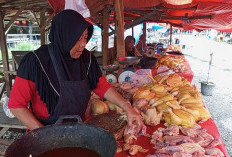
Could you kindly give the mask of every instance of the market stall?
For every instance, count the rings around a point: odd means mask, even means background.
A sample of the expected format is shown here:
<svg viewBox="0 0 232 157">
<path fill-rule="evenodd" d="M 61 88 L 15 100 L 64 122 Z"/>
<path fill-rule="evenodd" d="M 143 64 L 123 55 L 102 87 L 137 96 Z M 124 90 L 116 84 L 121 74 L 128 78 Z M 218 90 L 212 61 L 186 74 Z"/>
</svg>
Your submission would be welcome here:
<svg viewBox="0 0 232 157">
<path fill-rule="evenodd" d="M 127 134 L 128 130 L 124 129 L 124 135 L 117 139 L 117 152 L 116 157 L 126 157 L 129 155 L 141 157 L 150 155 L 159 156 L 174 156 L 178 154 L 198 156 L 204 155 L 219 156 L 229 156 L 215 123 L 210 115 L 198 89 L 186 79 L 176 74 L 169 75 L 157 75 L 153 77 L 149 75 L 152 81 L 141 86 L 137 87 L 129 83 L 124 82 L 121 84 L 113 84 L 116 89 L 120 88 L 120 93 L 125 97 L 131 100 L 134 108 L 136 108 L 143 118 L 146 127 L 140 135 L 133 135 L 133 131 Z M 107 101 L 99 103 L 100 99 L 98 102 L 92 100 L 92 107 L 95 103 L 101 106 L 109 105 L 107 110 L 103 110 L 99 113 L 96 109 L 89 109 L 88 114 L 93 114 L 85 118 L 87 119 L 92 118 L 95 113 L 103 115 L 108 112 L 113 115 L 113 114 L 118 113 L 123 114 L 122 110 L 113 108 L 111 103 Z"/>
<path fill-rule="evenodd" d="M 148 77 L 156 83 L 152 84 L 146 83 L 144 88 L 146 93 L 142 96 L 151 97 L 148 99 L 141 97 L 135 94 L 141 87 L 135 88 L 124 82 L 117 86 L 123 86 L 124 89 L 118 89 L 122 96 L 126 96 L 133 104 L 138 99 L 146 99 L 146 103 L 154 98 L 156 101 L 145 105 L 149 108 L 137 108 L 143 117 L 147 127 L 147 132 L 139 136 L 131 136 L 132 142 L 129 139 L 129 147 L 122 147 L 119 145 L 117 156 L 140 155 L 144 156 L 156 153 L 173 155 L 174 151 L 162 152 L 167 150 L 166 146 L 173 146 L 171 145 L 162 145 L 156 150 L 152 148 L 160 141 L 160 144 L 166 144 L 163 135 L 159 137 L 163 140 L 156 139 L 155 133 L 163 133 L 164 122 L 170 125 L 174 123 L 177 126 L 186 126 L 190 128 L 194 127 L 197 122 L 202 121 L 206 121 L 200 124 L 203 128 L 197 125 L 197 129 L 204 130 L 205 136 L 211 138 L 205 145 L 204 141 L 198 141 L 198 139 L 188 139 L 187 143 L 195 143 L 189 147 L 196 147 L 201 150 L 200 153 L 210 155 L 216 151 L 220 156 L 229 156 L 223 144 L 215 142 L 222 141 L 215 124 L 209 116 L 208 112 L 204 107 L 204 103 L 196 89 L 192 86 L 193 91 L 185 93 L 181 96 L 176 93 L 178 90 L 188 84 L 187 80 L 191 82 L 191 71 L 186 71 L 191 69 L 187 61 L 182 60 L 182 64 L 188 68 L 178 72 L 180 76 L 185 76 L 182 78 L 176 75 L 171 75 L 175 81 L 167 82 L 167 75 L 164 75 L 157 80 L 151 76 Z M 117 47 L 117 57 L 125 57 L 124 44 L 124 29 L 132 28 L 138 24 L 148 21 L 170 23 L 175 26 L 182 27 L 185 29 L 194 29 L 201 30 L 209 28 L 218 28 L 227 25 L 232 22 L 230 15 L 232 11 L 231 2 L 220 0 L 216 1 L 204 0 L 202 3 L 197 0 L 191 1 L 184 3 L 176 4 L 166 0 L 159 1 L 147 0 L 142 2 L 138 0 L 132 3 L 128 0 L 102 1 L 85 1 L 91 12 L 92 16 L 86 19 L 96 24 L 103 29 L 103 66 L 108 64 L 107 52 L 109 36 L 116 33 Z M 37 3 L 29 4 L 33 1 L 19 1 L 8 1 L 0 3 L 3 10 L 0 11 L 1 24 L 1 45 L 4 67 L 4 79 L 7 84 L 7 93 L 9 96 L 10 88 L 10 76 L 8 60 L 8 54 L 6 45 L 5 34 L 15 20 L 27 5 L 27 10 L 37 9 L 35 11 L 40 13 L 40 22 L 35 13 L 31 13 L 35 20 L 40 25 L 42 39 L 40 43 L 45 43 L 45 29 L 54 14 L 50 13 L 50 7 L 47 1 L 43 0 L 38 4 L 39 8 L 36 8 Z M 102 105 L 98 105 L 98 107 L 92 107 L 93 111 L 91 111 L 92 116 L 98 114 L 103 114 L 109 111 L 112 106 Z M 64 9 L 65 1 L 49 0 L 49 2 L 56 13 Z M 187 114 L 187 118 L 192 121 L 184 121 L 182 116 L 177 111 Z M 181 145 L 181 153 L 189 153 L 185 145 Z M 195 107 L 196 104 L 200 105 L 200 109 L 206 114 L 201 114 Z M 11 20 L 5 27 L 3 19 Z M 108 25 L 114 23 L 116 28 L 115 31 Z M 157 112 L 154 110 L 159 110 L 158 105 L 161 105 L 160 108 L 166 108 L 162 111 Z M 169 88 L 170 84 L 174 85 L 178 84 L 177 88 Z M 197 118 L 193 119 L 196 114 L 200 114 L 201 119 Z M 115 112 L 123 112 L 119 109 L 114 107 Z M 152 74 L 156 75 L 160 72 L 153 70 Z M 156 113 L 160 119 L 153 119 Z M 199 140 L 207 140 L 201 135 Z M 112 30 L 109 34 L 108 30 L 109 26 Z M 199 155 L 193 153 L 199 153 L 195 151 L 189 154 Z M 172 116 L 176 117 L 176 121 L 174 121 Z M 199 103 L 193 103 L 190 101 L 196 101 Z M 188 110 L 182 110 L 184 106 Z M 124 18 L 124 14 L 129 15 Z M 47 15 L 48 20 L 44 20 Z M 167 84 L 162 84 L 165 80 Z M 207 115 L 207 118 L 201 115 Z M 165 101 L 170 98 L 171 96 L 171 100 Z M 217 146 L 220 150 L 215 149 Z M 91 105 L 95 104 L 95 100 Z M 148 118 L 152 115 L 152 119 Z M 182 83 L 177 82 L 181 80 Z M 115 19 L 110 17 L 116 17 Z M 177 113 L 171 113 L 175 111 Z M 154 143 L 152 144 L 152 138 Z M 168 62 L 172 64 L 173 62 Z"/>
</svg>

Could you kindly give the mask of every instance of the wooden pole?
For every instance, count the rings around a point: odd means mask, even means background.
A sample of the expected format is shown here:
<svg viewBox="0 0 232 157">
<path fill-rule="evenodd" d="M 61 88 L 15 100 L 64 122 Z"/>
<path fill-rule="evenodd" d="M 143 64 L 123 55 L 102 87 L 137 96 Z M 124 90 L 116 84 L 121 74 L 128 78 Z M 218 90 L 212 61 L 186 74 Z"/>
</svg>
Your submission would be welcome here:
<svg viewBox="0 0 232 157">
<path fill-rule="evenodd" d="M 25 6 L 22 6 L 11 19 L 7 25 L 5 26 L 4 31 L 5 29 L 5 34 L 7 34 L 8 30 L 9 30 L 13 23 L 16 19 L 17 17 L 18 19 L 18 17 L 22 12 L 24 10 Z"/>
<path fill-rule="evenodd" d="M 173 29 L 172 25 L 170 25 L 170 46 L 172 43 L 172 35 Z"/>
<path fill-rule="evenodd" d="M 0 43 L 2 55 L 3 62 L 4 76 L 4 77 L 6 84 L 7 95 L 9 98 L 11 86 L 11 82 L 10 77 L 8 71 L 9 71 L 9 67 L 8 54 L 6 40 L 4 25 L 4 13 L 0 11 Z"/>
<path fill-rule="evenodd" d="M 45 15 L 45 10 L 41 10 L 40 15 L 40 33 L 41 41 L 41 45 L 44 45 L 46 40 L 45 33 L 45 22 L 46 24 Z"/>
<path fill-rule="evenodd" d="M 142 44 L 143 42 L 142 47 L 143 52 L 144 51 L 146 46 L 146 22 L 144 22 L 143 25 L 143 40 Z"/>
<path fill-rule="evenodd" d="M 116 28 L 116 34 L 117 50 L 117 57 L 121 57 L 125 56 L 125 49 L 124 32 L 124 13 L 123 0 L 115 0 L 115 8 L 116 18 L 115 22 Z"/>
<path fill-rule="evenodd" d="M 108 57 L 109 59 L 108 55 L 109 57 L 108 52 L 108 46 L 109 38 L 108 34 L 109 26 L 109 12 L 107 8 L 107 4 L 104 8 L 103 13 L 103 27 L 102 42 L 102 47 L 103 63 L 102 61 L 103 65 L 107 65 L 109 64 Z"/>
<path fill-rule="evenodd" d="M 132 35 L 134 38 L 134 27 L 132 27 Z"/>
<path fill-rule="evenodd" d="M 150 12 L 143 16 L 134 20 L 132 20 L 134 21 L 126 24 L 125 24 L 124 28 L 127 29 L 128 29 L 139 24 L 144 22 L 145 21 L 150 21 L 150 18 L 153 17 L 153 21 L 155 21 L 154 17 L 155 18 L 156 18 L 158 21 L 161 14 L 162 13 L 157 11 L 153 11 L 151 12 Z M 114 32 L 116 31 L 113 31 L 109 33 L 109 36 L 116 33 Z"/>
</svg>

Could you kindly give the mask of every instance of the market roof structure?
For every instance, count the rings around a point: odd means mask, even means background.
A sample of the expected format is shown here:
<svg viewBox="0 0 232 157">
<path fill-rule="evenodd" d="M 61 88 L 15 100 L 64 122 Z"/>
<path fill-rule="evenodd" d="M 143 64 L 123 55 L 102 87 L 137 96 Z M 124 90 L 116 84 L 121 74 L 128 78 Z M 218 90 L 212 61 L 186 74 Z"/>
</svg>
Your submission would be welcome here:
<svg viewBox="0 0 232 157">
<path fill-rule="evenodd" d="M 184 29 L 189 30 L 193 29 L 200 30 L 211 29 L 211 28 L 215 29 L 220 28 L 220 31 L 223 31 L 223 27 L 225 27 L 232 23 L 232 0 L 170 0 L 132 0 L 123 0 L 124 12 L 124 19 L 126 23 L 128 23 L 142 17 L 146 16 L 146 18 L 143 18 L 143 21 L 150 21 L 162 23 L 170 23 L 176 26 L 182 27 Z M 86 0 L 86 3 L 91 12 L 92 19 L 99 22 L 103 16 L 103 8 L 107 5 L 109 10 L 112 10 L 110 14 L 110 20 L 112 24 L 114 21 L 114 0 Z M 58 12 L 63 9 L 65 4 L 65 0 L 48 0 L 55 12 Z M 226 27 L 224 31 L 229 31 Z"/>
</svg>

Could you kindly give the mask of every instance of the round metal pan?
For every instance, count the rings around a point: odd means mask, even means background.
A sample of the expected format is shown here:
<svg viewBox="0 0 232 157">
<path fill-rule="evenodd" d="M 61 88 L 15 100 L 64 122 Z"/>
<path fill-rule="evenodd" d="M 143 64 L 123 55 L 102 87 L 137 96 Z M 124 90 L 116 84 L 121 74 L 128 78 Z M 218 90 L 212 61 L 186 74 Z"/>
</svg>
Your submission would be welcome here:
<svg viewBox="0 0 232 157">
<path fill-rule="evenodd" d="M 133 65 L 138 64 L 141 58 L 142 57 L 136 56 L 131 56 L 127 57 L 118 57 L 117 60 L 120 64 L 125 65 Z"/>
<path fill-rule="evenodd" d="M 101 128 L 91 125 L 83 124 L 80 119 L 79 116 L 76 118 L 72 116 L 65 116 L 67 117 L 62 117 L 58 120 L 57 124 L 47 126 L 37 129 L 28 132 L 12 143 L 8 148 L 5 154 L 5 157 L 30 157 L 28 156 L 36 157 L 41 154 L 54 149 L 68 147 L 80 147 L 92 150 L 99 154 L 103 157 L 114 157 L 116 150 L 116 142 L 114 137 L 108 132 Z"/>
</svg>

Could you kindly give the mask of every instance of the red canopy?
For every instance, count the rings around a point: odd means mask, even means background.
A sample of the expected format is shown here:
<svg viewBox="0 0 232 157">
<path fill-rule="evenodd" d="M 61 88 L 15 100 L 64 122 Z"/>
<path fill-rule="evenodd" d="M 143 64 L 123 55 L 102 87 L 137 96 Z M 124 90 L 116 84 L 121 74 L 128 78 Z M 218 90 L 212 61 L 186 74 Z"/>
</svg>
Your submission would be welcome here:
<svg viewBox="0 0 232 157">
<path fill-rule="evenodd" d="M 124 8 L 128 8 L 145 9 L 148 7 L 160 7 L 163 14 L 167 17 L 184 17 L 177 19 L 168 18 L 163 20 L 163 21 L 178 25 L 182 27 L 187 30 L 195 29 L 199 30 L 210 29 L 212 28 L 221 31 L 232 32 L 232 0 L 192 0 L 192 2 L 188 4 L 182 5 L 173 5 L 166 3 L 171 1 L 175 2 L 177 0 L 142 0 L 144 1 L 138 0 L 123 0 Z M 85 0 L 87 5 L 90 10 L 99 11 L 103 9 L 102 3 L 103 4 L 107 3 L 110 4 L 114 1 L 108 1 L 104 2 L 97 0 Z M 55 12 L 58 12 L 64 9 L 65 0 L 48 0 Z M 210 18 L 205 18 L 203 17 L 212 17 Z M 126 11 L 129 12 L 131 11 Z"/>
</svg>

